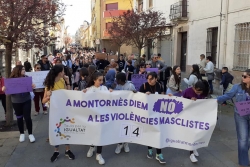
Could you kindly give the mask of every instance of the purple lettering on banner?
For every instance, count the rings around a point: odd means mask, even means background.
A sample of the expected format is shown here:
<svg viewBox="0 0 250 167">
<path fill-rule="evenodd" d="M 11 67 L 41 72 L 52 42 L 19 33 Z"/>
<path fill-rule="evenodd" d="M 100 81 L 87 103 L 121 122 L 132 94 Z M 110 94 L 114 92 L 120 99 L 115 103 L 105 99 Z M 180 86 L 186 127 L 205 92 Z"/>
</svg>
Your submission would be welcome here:
<svg viewBox="0 0 250 167">
<path fill-rule="evenodd" d="M 134 101 L 132 100 L 130 100 L 130 106 L 133 106 L 134 105 Z"/>
<path fill-rule="evenodd" d="M 32 77 L 20 77 L 18 78 L 12 78 L 4 79 L 4 84 L 6 88 L 5 93 L 6 95 L 22 93 L 28 92 L 32 92 L 33 91 L 32 86 Z"/>
<path fill-rule="evenodd" d="M 107 100 L 106 105 L 107 106 L 111 106 L 111 100 Z"/>
<path fill-rule="evenodd" d="M 199 129 L 203 130 L 204 128 L 203 129 L 204 123 L 205 122 L 200 122 L 199 127 Z"/>
<path fill-rule="evenodd" d="M 125 115 L 122 113 L 121 114 L 120 112 L 119 117 L 120 120 L 124 120 Z"/>
<path fill-rule="evenodd" d="M 82 101 L 81 104 L 81 105 L 83 108 L 87 107 L 87 102 L 86 101 Z"/>
<path fill-rule="evenodd" d="M 149 124 L 152 125 L 153 125 L 153 118 L 149 118 Z"/>
<path fill-rule="evenodd" d="M 118 114 L 116 113 L 112 114 L 114 113 L 111 113 L 111 118 L 113 122 L 115 119 L 115 117 L 116 119 Z"/>
<path fill-rule="evenodd" d="M 134 121 L 134 116 L 133 111 L 130 115 L 130 120 Z"/>
<path fill-rule="evenodd" d="M 127 113 L 125 115 L 125 120 L 129 120 L 129 117 Z"/>
<path fill-rule="evenodd" d="M 160 124 L 164 124 L 164 117 L 160 117 Z"/>
<path fill-rule="evenodd" d="M 236 102 L 235 105 L 237 109 L 240 116 L 242 116 L 249 115 L 250 113 L 250 101 L 243 101 L 241 102 Z"/>
<path fill-rule="evenodd" d="M 80 100 L 76 101 L 78 100 L 73 100 L 73 106 L 76 107 L 80 107 Z"/>
<path fill-rule="evenodd" d="M 68 99 L 66 105 L 67 106 L 72 106 L 71 103 L 70 99 Z"/>
<path fill-rule="evenodd" d="M 95 122 L 100 122 L 98 119 L 98 115 L 95 115 Z"/>
<path fill-rule="evenodd" d="M 158 73 L 159 69 L 157 68 L 146 68 L 146 71 L 149 72 L 154 72 Z"/>
<path fill-rule="evenodd" d="M 109 114 L 106 114 L 106 118 L 105 121 L 108 122 L 109 120 Z"/>
<path fill-rule="evenodd" d="M 147 82 L 146 75 L 144 74 L 134 74 L 131 76 L 131 80 L 135 87 L 138 92 L 142 84 L 145 84 L 143 83 Z"/>
<path fill-rule="evenodd" d="M 179 114 L 182 110 L 183 112 L 183 103 L 179 101 L 177 101 L 174 99 L 160 99 L 156 101 L 154 105 L 153 111 L 156 112 L 168 114 L 174 114 L 172 113 Z"/>
<path fill-rule="evenodd" d="M 100 122 L 104 122 L 105 115 L 100 115 Z"/>
<path fill-rule="evenodd" d="M 93 118 L 92 115 L 89 115 L 88 122 L 90 121 L 93 122 Z"/>
</svg>

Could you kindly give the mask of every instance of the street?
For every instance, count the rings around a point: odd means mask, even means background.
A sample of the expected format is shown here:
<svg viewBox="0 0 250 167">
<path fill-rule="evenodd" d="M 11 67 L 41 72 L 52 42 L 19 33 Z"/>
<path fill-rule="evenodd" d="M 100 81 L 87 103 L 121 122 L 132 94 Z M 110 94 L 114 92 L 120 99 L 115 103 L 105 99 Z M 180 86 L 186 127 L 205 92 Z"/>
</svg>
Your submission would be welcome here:
<svg viewBox="0 0 250 167">
<path fill-rule="evenodd" d="M 60 155 L 57 161 L 53 163 L 50 162 L 50 157 L 52 156 L 54 149 L 46 140 L 48 137 L 48 115 L 43 115 L 35 116 L 32 112 L 34 135 L 36 138 L 36 143 L 29 143 L 28 137 L 26 134 L 26 140 L 22 143 L 18 142 L 19 132 L 0 132 L 0 167 L 27 167 L 31 166 L 40 167 L 57 167 L 76 166 L 100 166 L 93 155 L 92 159 L 85 157 L 90 146 L 85 146 L 73 145 L 70 150 L 75 154 L 76 158 L 75 160 L 70 160 L 64 156 L 64 146 L 60 146 Z M 191 167 L 195 166 L 206 167 L 237 167 L 237 143 L 235 127 L 232 108 L 228 107 L 223 107 L 222 115 L 220 119 L 221 121 L 221 130 L 219 130 L 218 123 L 216 127 L 209 145 L 210 147 L 198 149 L 200 156 L 196 159 L 200 160 L 196 164 L 192 164 L 189 158 L 189 152 L 185 150 L 180 150 L 172 148 L 163 148 L 163 154 L 167 162 L 165 166 L 176 167 Z M 115 152 L 116 145 L 104 146 L 102 155 L 106 162 L 104 166 L 115 167 L 123 167 L 128 166 L 132 167 L 141 166 L 147 167 L 156 166 L 162 166 L 159 162 L 154 159 L 149 159 L 146 157 L 147 153 L 147 147 L 142 145 L 130 144 L 130 152 L 126 154 L 123 150 L 118 156 Z M 3 121 L 3 111 L 1 107 L 0 117 Z"/>
</svg>

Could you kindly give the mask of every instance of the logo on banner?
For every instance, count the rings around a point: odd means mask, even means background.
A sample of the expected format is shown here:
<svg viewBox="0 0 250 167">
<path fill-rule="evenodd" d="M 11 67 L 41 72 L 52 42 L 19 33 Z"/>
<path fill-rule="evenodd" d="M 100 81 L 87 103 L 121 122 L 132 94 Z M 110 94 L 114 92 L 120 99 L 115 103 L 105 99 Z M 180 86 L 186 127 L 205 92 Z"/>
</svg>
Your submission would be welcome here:
<svg viewBox="0 0 250 167">
<path fill-rule="evenodd" d="M 77 125 L 75 124 L 75 120 L 74 118 L 70 119 L 69 117 L 66 117 L 66 119 L 63 119 L 61 118 L 59 123 L 56 124 L 56 129 L 54 130 L 56 134 L 56 136 L 61 138 L 62 140 L 65 139 L 69 140 L 69 139 L 71 136 L 71 134 L 76 134 L 76 133 L 80 134 L 85 133 L 85 131 L 86 127 L 81 125 Z"/>
<path fill-rule="evenodd" d="M 171 114 L 170 115 L 174 113 L 177 114 L 181 113 L 183 110 L 183 103 L 179 101 L 177 101 L 174 99 L 161 99 L 157 100 L 154 104 L 154 106 L 153 111 L 156 112 L 167 114 Z"/>
</svg>

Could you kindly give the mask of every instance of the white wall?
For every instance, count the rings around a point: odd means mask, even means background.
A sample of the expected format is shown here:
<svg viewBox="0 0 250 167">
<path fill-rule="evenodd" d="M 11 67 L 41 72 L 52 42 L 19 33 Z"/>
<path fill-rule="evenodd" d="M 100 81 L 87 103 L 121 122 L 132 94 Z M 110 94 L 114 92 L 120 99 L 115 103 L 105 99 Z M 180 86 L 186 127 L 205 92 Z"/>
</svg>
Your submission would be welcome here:
<svg viewBox="0 0 250 167">
<path fill-rule="evenodd" d="M 222 66 L 226 66 L 232 69 L 233 67 L 234 40 L 235 32 L 235 25 L 239 23 L 249 22 L 250 14 L 250 0 L 229 0 L 228 23 L 226 25 L 226 11 L 227 7 L 226 0 L 223 0 L 222 9 L 222 13 L 223 15 L 221 23 L 221 34 L 219 33 L 220 29 L 220 18 L 219 13 L 220 15 L 221 1 L 219 0 L 212 0 L 208 1 L 200 0 L 193 0 L 189 2 L 189 19 L 188 26 L 189 24 L 188 39 L 188 50 L 187 65 L 191 65 L 199 62 L 199 55 L 202 53 L 206 53 L 207 28 L 218 27 L 218 37 L 217 54 L 217 58 L 219 55 L 219 63 L 217 67 L 222 68 Z M 220 53 L 218 53 L 219 49 L 219 35 L 220 37 Z M 227 26 L 227 31 L 225 30 Z"/>
</svg>

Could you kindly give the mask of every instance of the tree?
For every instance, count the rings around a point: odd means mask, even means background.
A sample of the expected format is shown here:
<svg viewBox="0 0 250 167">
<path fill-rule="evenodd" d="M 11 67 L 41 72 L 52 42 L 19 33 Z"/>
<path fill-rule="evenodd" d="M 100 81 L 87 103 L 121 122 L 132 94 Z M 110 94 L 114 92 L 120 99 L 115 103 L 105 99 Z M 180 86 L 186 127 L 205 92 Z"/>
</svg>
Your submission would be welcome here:
<svg viewBox="0 0 250 167">
<path fill-rule="evenodd" d="M 56 23 L 56 18 L 61 17 L 65 10 L 65 5 L 57 0 L 0 0 L 0 45 L 5 45 L 5 70 L 6 78 L 10 76 L 11 71 L 11 67 L 12 51 L 16 48 L 21 48 L 27 50 L 30 48 L 35 47 L 42 48 L 51 42 L 48 29 L 54 27 Z M 7 117 L 6 122 L 7 125 L 11 125 L 13 120 L 13 112 L 9 95 L 6 98 Z"/>
<path fill-rule="evenodd" d="M 163 16 L 163 13 L 156 11 L 150 10 L 139 12 L 137 12 L 133 10 L 128 10 L 121 15 L 116 17 L 112 17 L 112 24 L 108 30 L 108 32 L 113 40 L 116 41 L 121 39 L 121 37 L 125 39 L 121 40 L 128 45 L 133 45 L 137 47 L 138 49 L 139 55 L 141 55 L 141 49 L 144 47 L 148 46 L 148 39 L 153 39 L 151 40 L 158 38 L 166 28 L 166 20 Z"/>
</svg>

